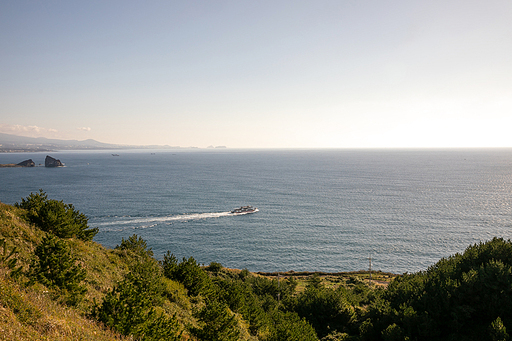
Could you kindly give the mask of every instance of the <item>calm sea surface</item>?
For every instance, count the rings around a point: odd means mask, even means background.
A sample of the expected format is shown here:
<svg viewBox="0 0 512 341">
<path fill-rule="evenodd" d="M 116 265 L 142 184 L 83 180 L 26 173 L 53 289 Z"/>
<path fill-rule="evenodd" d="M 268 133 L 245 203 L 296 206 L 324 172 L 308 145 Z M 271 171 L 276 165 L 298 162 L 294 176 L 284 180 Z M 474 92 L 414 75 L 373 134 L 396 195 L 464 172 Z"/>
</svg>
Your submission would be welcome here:
<svg viewBox="0 0 512 341">
<path fill-rule="evenodd" d="M 135 234 L 145 238 L 159 259 L 168 250 L 179 258 L 192 256 L 201 263 L 220 262 L 223 266 L 260 271 L 313 270 L 328 271 L 348 271 L 368 268 L 368 256 L 372 256 L 374 269 L 399 273 L 424 270 L 442 258 L 464 250 L 469 245 L 496 237 L 512 238 L 512 149 L 481 150 L 217 150 L 53 152 L 49 154 L 65 163 L 66 167 L 53 169 L 41 167 L 0 169 L 0 201 L 11 205 L 41 188 L 52 198 L 71 203 L 89 217 L 89 225 L 101 229 L 95 240 L 108 247 L 115 247 L 121 240 Z M 0 154 L 0 163 L 15 163 L 31 158 L 38 164 L 43 163 L 46 153 L 26 153 L 22 154 Z M 236 216 L 227 214 L 232 209 L 244 205 L 254 205 L 261 211 L 254 214 Z"/>
</svg>

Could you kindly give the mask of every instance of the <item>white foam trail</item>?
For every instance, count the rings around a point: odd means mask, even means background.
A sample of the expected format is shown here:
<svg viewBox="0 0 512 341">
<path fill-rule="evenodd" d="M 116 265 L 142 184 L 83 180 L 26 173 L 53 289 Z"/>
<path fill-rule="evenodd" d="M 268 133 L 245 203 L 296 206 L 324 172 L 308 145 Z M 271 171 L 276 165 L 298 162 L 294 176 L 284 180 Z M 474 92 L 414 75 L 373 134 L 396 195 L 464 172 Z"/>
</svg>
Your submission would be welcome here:
<svg viewBox="0 0 512 341">
<path fill-rule="evenodd" d="M 195 220 L 231 216 L 242 215 L 240 214 L 233 214 L 230 212 L 219 212 L 217 213 L 207 213 L 187 214 L 170 216 L 162 217 L 145 217 L 131 218 L 99 223 L 93 224 L 96 226 L 121 225 L 132 224 L 162 223 L 176 221 L 182 221 Z"/>
</svg>

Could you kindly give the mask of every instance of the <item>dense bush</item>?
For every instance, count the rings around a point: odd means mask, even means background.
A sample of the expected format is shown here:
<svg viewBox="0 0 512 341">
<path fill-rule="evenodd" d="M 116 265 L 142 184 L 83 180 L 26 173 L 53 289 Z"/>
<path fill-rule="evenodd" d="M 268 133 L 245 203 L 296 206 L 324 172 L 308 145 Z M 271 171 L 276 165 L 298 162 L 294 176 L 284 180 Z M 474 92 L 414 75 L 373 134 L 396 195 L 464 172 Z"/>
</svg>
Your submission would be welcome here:
<svg viewBox="0 0 512 341">
<path fill-rule="evenodd" d="M 261 336 L 269 333 L 272 322 L 264 309 L 260 298 L 254 293 L 250 284 L 239 279 L 217 279 L 215 283 L 218 290 L 218 294 L 217 299 L 226 303 L 231 310 L 241 315 L 248 325 L 248 329 L 251 335 L 257 335 Z"/>
<path fill-rule="evenodd" d="M 156 307 L 162 304 L 166 291 L 166 286 L 163 280 L 162 269 L 156 260 L 151 257 L 152 253 L 143 239 L 134 235 L 127 240 L 124 240 L 116 249 L 123 250 L 129 252 L 129 271 L 121 281 L 106 295 L 101 304 L 96 304 L 93 310 L 93 316 L 110 327 L 125 335 L 132 335 L 138 339 L 145 340 L 181 340 L 181 331 L 176 317 L 157 313 Z"/>
<path fill-rule="evenodd" d="M 206 269 L 206 270 L 215 274 L 218 274 L 222 269 L 223 268 L 221 264 L 217 262 L 211 262 L 207 268 Z"/>
<path fill-rule="evenodd" d="M 202 322 L 202 327 L 192 327 L 192 333 L 202 341 L 215 341 L 219 340 L 228 341 L 238 341 L 241 332 L 234 314 L 233 313 L 224 302 L 215 300 L 207 300 L 205 306 L 195 314 L 199 321 Z"/>
<path fill-rule="evenodd" d="M 382 336 L 401 333 L 406 337 L 417 340 L 428 340 L 434 338 L 441 340 L 490 340 L 489 331 L 494 322 L 494 330 L 504 330 L 499 328 L 500 323 L 504 326 L 512 326 L 512 245 L 511 241 L 495 238 L 489 242 L 472 245 L 462 254 L 458 254 L 441 260 L 426 271 L 399 277 L 391 283 L 383 296 L 384 301 L 377 300 L 372 303 L 368 316 L 372 320 L 373 330 L 368 329 L 363 335 L 379 331 Z"/>
<path fill-rule="evenodd" d="M 88 228 L 88 218 L 82 213 L 75 209 L 72 204 L 66 204 L 62 201 L 58 201 L 53 199 L 48 199 L 46 194 L 41 188 L 38 193 L 32 193 L 26 198 L 22 198 L 21 203 L 16 203 L 15 206 L 26 210 L 28 219 L 42 230 L 47 232 L 51 232 L 58 237 L 63 238 L 77 238 L 86 241 L 90 241 L 98 233 L 98 228 Z"/>
<path fill-rule="evenodd" d="M 106 295 L 101 305 L 97 305 L 94 309 L 93 314 L 98 320 L 103 322 L 110 327 L 125 335 L 132 335 L 139 339 L 148 340 L 180 340 L 181 332 L 177 320 L 175 316 L 167 316 L 157 314 L 153 302 L 157 294 L 149 281 L 153 279 L 142 273 L 131 272 Z"/>
<path fill-rule="evenodd" d="M 135 234 L 126 239 L 122 238 L 121 244 L 115 247 L 116 250 L 120 250 L 125 251 L 132 253 L 132 256 L 135 255 L 139 257 L 147 258 L 149 257 L 153 257 L 153 251 L 148 246 L 146 241 L 140 237 Z"/>
<path fill-rule="evenodd" d="M 274 310 L 271 315 L 273 322 L 273 329 L 268 340 L 271 341 L 314 341 L 318 340 L 315 330 L 304 318 L 301 319 L 296 313 L 278 310 Z"/>
<path fill-rule="evenodd" d="M 44 237 L 41 243 L 36 248 L 34 253 L 36 257 L 30 270 L 31 282 L 38 282 L 50 288 L 57 288 L 65 292 L 68 303 L 74 304 L 85 294 L 86 290 L 85 286 L 81 282 L 86 278 L 86 271 L 78 262 L 77 258 L 72 255 L 69 245 L 63 240 L 51 235 Z"/>
<path fill-rule="evenodd" d="M 348 332 L 352 324 L 356 317 L 353 306 L 349 304 L 343 296 L 341 289 L 336 290 L 320 287 L 313 285 L 308 285 L 303 293 L 299 295 L 293 300 L 290 308 L 297 312 L 299 316 L 305 318 L 315 329 L 319 337 L 327 336 L 331 331 Z"/>
<path fill-rule="evenodd" d="M 208 275 L 200 266 L 193 257 L 186 258 L 184 257 L 180 263 L 174 255 L 167 252 L 162 262 L 164 274 L 167 278 L 178 281 L 183 284 L 188 291 L 192 296 L 196 296 L 200 294 L 209 295 L 212 291 L 212 283 Z"/>
</svg>

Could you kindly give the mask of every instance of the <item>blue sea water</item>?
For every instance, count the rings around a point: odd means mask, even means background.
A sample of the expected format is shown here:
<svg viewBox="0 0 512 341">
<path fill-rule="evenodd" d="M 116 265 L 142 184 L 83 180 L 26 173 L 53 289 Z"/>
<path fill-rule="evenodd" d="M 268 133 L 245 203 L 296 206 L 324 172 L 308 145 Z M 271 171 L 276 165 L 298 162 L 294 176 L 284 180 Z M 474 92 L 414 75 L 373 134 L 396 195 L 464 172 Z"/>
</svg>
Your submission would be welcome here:
<svg viewBox="0 0 512 341">
<path fill-rule="evenodd" d="M 115 151 L 120 156 L 112 156 L 113 151 L 55 152 L 49 154 L 65 163 L 64 168 L 0 168 L 0 201 L 11 205 L 41 188 L 52 198 L 70 203 L 89 217 L 89 225 L 100 230 L 94 240 L 108 247 L 114 247 L 133 234 L 143 237 L 159 259 L 168 250 L 179 258 L 192 256 L 201 263 L 219 262 L 224 266 L 255 271 L 350 271 L 368 268 L 368 256 L 372 256 L 372 268 L 397 273 L 423 271 L 442 258 L 464 250 L 468 245 L 500 237 L 510 240 L 512 232 L 512 149 L 438 150 L 149 150 Z M 21 154 L 0 154 L 0 163 L 16 163 L 31 157 L 36 163 L 44 163 L 45 153 L 25 153 Z M 261 211 L 248 215 L 229 215 L 229 210 L 243 205 L 254 205 Z"/>
</svg>

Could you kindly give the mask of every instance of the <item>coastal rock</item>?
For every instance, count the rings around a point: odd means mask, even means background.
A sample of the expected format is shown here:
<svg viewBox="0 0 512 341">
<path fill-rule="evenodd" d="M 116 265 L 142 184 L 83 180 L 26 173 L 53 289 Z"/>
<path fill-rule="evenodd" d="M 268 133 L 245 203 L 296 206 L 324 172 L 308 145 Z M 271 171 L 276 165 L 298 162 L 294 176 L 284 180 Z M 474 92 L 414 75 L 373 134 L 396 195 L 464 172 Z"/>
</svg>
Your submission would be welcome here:
<svg viewBox="0 0 512 341">
<path fill-rule="evenodd" d="M 45 159 L 45 167 L 63 167 L 64 165 L 61 161 L 52 157 L 48 155 L 47 155 Z"/>
<path fill-rule="evenodd" d="M 28 159 L 28 160 L 23 161 L 17 164 L 17 166 L 26 167 L 35 167 L 35 164 L 33 160 L 32 159 Z"/>
</svg>

